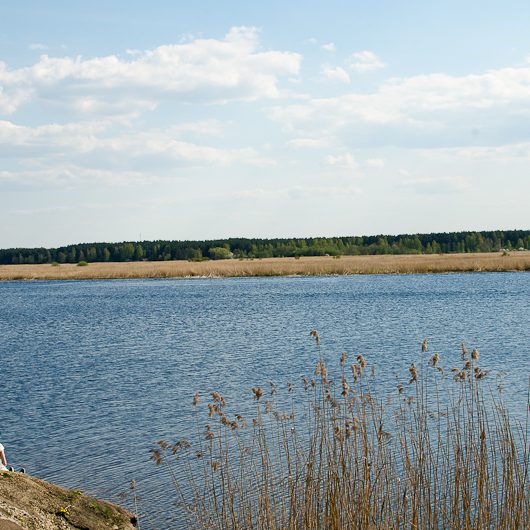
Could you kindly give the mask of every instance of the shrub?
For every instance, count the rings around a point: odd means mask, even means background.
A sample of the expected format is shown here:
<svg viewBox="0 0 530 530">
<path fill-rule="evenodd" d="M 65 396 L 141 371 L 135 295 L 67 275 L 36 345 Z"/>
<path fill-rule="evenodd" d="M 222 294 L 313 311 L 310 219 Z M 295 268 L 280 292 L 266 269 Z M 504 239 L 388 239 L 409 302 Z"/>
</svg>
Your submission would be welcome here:
<svg viewBox="0 0 530 530">
<path fill-rule="evenodd" d="M 85 261 L 82 260 L 78 262 L 77 265 L 78 266 L 88 266 L 88 263 Z"/>
<path fill-rule="evenodd" d="M 227 259 L 229 259 L 233 257 L 233 255 L 230 250 L 224 247 L 213 247 L 208 250 L 208 251 L 210 258 L 214 260 Z"/>
</svg>

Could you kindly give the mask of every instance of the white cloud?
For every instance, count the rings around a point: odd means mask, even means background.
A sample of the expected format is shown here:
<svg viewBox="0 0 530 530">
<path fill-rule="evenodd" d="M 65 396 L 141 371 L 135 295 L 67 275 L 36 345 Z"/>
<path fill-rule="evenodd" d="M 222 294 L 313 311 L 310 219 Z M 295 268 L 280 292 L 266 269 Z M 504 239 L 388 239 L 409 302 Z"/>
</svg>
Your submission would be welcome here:
<svg viewBox="0 0 530 530">
<path fill-rule="evenodd" d="M 459 76 L 444 74 L 419 75 L 407 78 L 392 78 L 382 83 L 375 91 L 363 93 L 355 92 L 335 97 L 310 99 L 282 107 L 274 107 L 270 114 L 272 118 L 281 122 L 285 129 L 293 131 L 300 137 L 311 137 L 325 132 L 365 145 L 369 141 L 374 145 L 402 145 L 415 146 L 428 144 L 432 147 L 461 146 L 487 142 L 493 144 L 499 142 L 508 143 L 525 139 L 524 133 L 530 112 L 530 67 L 513 67 L 488 71 L 484 73 Z M 473 134 L 475 130 L 482 135 Z"/>
<path fill-rule="evenodd" d="M 279 199 L 304 199 L 308 197 L 331 196 L 341 197 L 362 194 L 362 189 L 355 186 L 315 186 L 307 185 L 308 186 L 297 185 L 276 189 L 271 189 L 259 188 L 240 190 L 228 192 L 221 196 L 217 193 L 215 198 L 269 200 L 270 198 Z"/>
<path fill-rule="evenodd" d="M 10 90 L 6 91 L 6 87 L 2 85 L 1 77 L 2 79 L 2 73 L 5 68 L 5 63 L 0 61 L 0 113 L 11 114 L 16 111 L 18 107 L 30 101 L 35 93 L 34 89 L 27 87 L 26 88 L 18 87 L 14 90 Z"/>
<path fill-rule="evenodd" d="M 61 164 L 56 166 L 47 168 L 34 170 L 26 169 L 15 171 L 0 171 L 0 182 L 15 184 L 22 187 L 49 186 L 58 186 L 62 188 L 75 188 L 81 183 L 115 185 L 126 185 L 143 182 L 147 180 L 155 181 L 160 178 L 154 175 L 136 171 L 128 171 L 106 170 L 82 167 L 71 164 Z"/>
<path fill-rule="evenodd" d="M 266 190 L 262 188 L 256 188 L 254 189 L 250 189 L 234 191 L 224 195 L 222 198 L 241 199 L 260 199 L 276 195 L 272 190 Z"/>
<path fill-rule="evenodd" d="M 187 32 L 180 35 L 178 40 L 180 44 L 181 43 L 191 42 L 200 38 L 202 38 L 202 33 L 198 33 L 196 34 L 189 32 Z"/>
<path fill-rule="evenodd" d="M 49 48 L 47 45 L 40 43 L 32 43 L 27 47 L 31 50 L 38 51 L 43 51 L 48 49 Z"/>
<path fill-rule="evenodd" d="M 326 162 L 331 166 L 349 169 L 356 169 L 360 166 L 355 159 L 355 157 L 350 153 L 345 153 L 347 154 L 332 156 L 334 155 L 328 155 L 326 158 Z"/>
<path fill-rule="evenodd" d="M 18 125 L 8 121 L 0 121 L 0 155 L 4 160 L 0 181 L 4 183 L 32 186 L 43 184 L 72 186 L 92 180 L 114 184 L 135 183 L 154 180 L 153 168 L 159 178 L 171 178 L 182 175 L 184 169 L 244 165 L 262 167 L 275 165 L 275 161 L 262 155 L 252 147 L 228 148 L 206 145 L 183 139 L 182 136 L 195 135 L 201 138 L 206 135 L 215 136 L 222 134 L 223 125 L 215 120 L 204 120 L 195 122 L 186 122 L 163 129 L 151 129 L 139 131 L 126 127 L 119 130 L 110 122 L 87 122 L 62 124 L 52 124 L 36 127 Z"/>
<path fill-rule="evenodd" d="M 336 45 L 332 42 L 328 42 L 330 43 L 323 44 L 322 47 L 324 50 L 332 53 L 336 52 Z"/>
<path fill-rule="evenodd" d="M 109 122 L 91 122 L 60 124 L 51 124 L 35 127 L 22 126 L 3 120 L 0 124 L 0 152 L 4 155 L 28 154 L 34 158 L 41 156 L 48 157 L 58 152 L 64 155 L 89 152 L 96 148 L 99 142 L 97 134 L 105 131 L 109 127 Z"/>
<path fill-rule="evenodd" d="M 362 189 L 355 186 L 303 186 L 297 185 L 283 190 L 289 199 L 300 200 L 307 200 L 311 198 L 333 197 L 339 199 L 348 196 L 358 195 L 362 193 Z"/>
<path fill-rule="evenodd" d="M 68 206 L 65 205 L 61 206 L 48 207 L 36 208 L 27 208 L 10 210 L 9 214 L 25 216 L 38 216 L 50 214 L 61 213 L 77 210 L 77 208 L 73 206 Z"/>
<path fill-rule="evenodd" d="M 448 155 L 457 156 L 464 158 L 476 160 L 496 160 L 500 161 L 513 160 L 530 160 L 530 142 L 519 142 L 511 145 L 496 146 L 478 146 L 455 149 L 448 149 L 444 150 Z"/>
<path fill-rule="evenodd" d="M 155 110 L 159 104 L 156 101 L 147 99 L 142 95 L 123 95 L 120 97 L 116 94 L 106 94 L 80 96 L 72 94 L 71 95 L 65 94 L 65 97 L 61 101 L 53 100 L 47 102 L 55 108 L 59 106 L 83 117 L 104 117 L 116 121 L 133 119 L 139 117 L 142 113 Z"/>
<path fill-rule="evenodd" d="M 470 186 L 466 178 L 462 176 L 451 176 L 449 177 L 419 178 L 405 179 L 399 183 L 399 187 L 412 191 L 416 193 L 429 195 L 436 194 L 442 194 L 463 192 L 469 190 Z"/>
<path fill-rule="evenodd" d="M 334 80 L 339 81 L 346 83 L 350 83 L 350 78 L 348 73 L 341 67 L 332 67 L 328 65 L 322 65 L 322 75 L 326 78 L 330 80 Z"/>
<path fill-rule="evenodd" d="M 273 161 L 262 156 L 252 148 L 237 148 L 225 149 L 197 144 L 181 140 L 172 135 L 171 130 L 152 130 L 140 133 L 136 132 L 128 133 L 109 139 L 102 139 L 97 148 L 104 153 L 114 152 L 133 159 L 146 156 L 152 156 L 163 157 L 170 160 L 181 161 L 192 166 L 202 166 L 213 165 L 226 166 L 238 163 L 262 166 L 274 165 Z"/>
<path fill-rule="evenodd" d="M 187 133 L 191 133 L 199 135 L 203 135 L 219 137 L 223 134 L 225 128 L 224 124 L 217 120 L 213 119 L 206 119 L 193 122 L 186 122 L 172 126 L 169 130 L 177 134 Z"/>
<path fill-rule="evenodd" d="M 373 158 L 375 159 L 368 159 L 364 162 L 366 167 L 375 168 L 381 168 L 385 166 L 385 162 L 383 159 L 377 158 Z"/>
<path fill-rule="evenodd" d="M 354 71 L 359 73 L 363 73 L 372 71 L 384 68 L 386 65 L 376 54 L 370 51 L 366 51 L 357 52 L 353 53 L 349 61 L 349 68 Z"/>
<path fill-rule="evenodd" d="M 168 94 L 187 99 L 223 102 L 230 100 L 254 100 L 260 98 L 276 98 L 280 96 L 279 78 L 298 75 L 301 59 L 298 53 L 260 50 L 257 28 L 234 27 L 221 39 L 198 39 L 184 43 L 163 45 L 151 50 L 129 53 L 125 59 L 114 55 L 86 59 L 82 57 L 51 57 L 44 55 L 32 66 L 10 70 L 5 63 L 0 63 L 0 112 L 12 113 L 24 103 L 37 97 L 59 104 L 64 101 L 75 100 L 80 109 L 90 113 L 98 110 L 97 106 L 114 104 L 125 95 L 129 106 L 138 100 L 142 109 L 154 107 L 161 94 Z"/>
<path fill-rule="evenodd" d="M 273 163 L 260 156 L 252 148 L 226 149 L 216 148 L 183 141 L 179 137 L 188 133 L 217 136 L 222 133 L 223 127 L 221 123 L 215 120 L 205 120 L 196 122 L 187 122 L 164 129 L 153 129 L 140 132 L 126 129 L 111 136 L 105 134 L 111 126 L 110 122 L 86 122 L 62 124 L 52 124 L 36 127 L 21 126 L 8 121 L 0 121 L 0 153 L 7 155 L 22 155 L 26 153 L 34 158 L 42 157 L 49 159 L 55 155 L 63 159 L 82 154 L 108 152 L 118 153 L 129 159 L 147 155 L 158 155 L 206 164 L 217 163 L 224 165 L 230 164 L 236 161 L 260 165 L 269 165 Z"/>
<path fill-rule="evenodd" d="M 296 148 L 300 148 L 319 149 L 329 146 L 329 140 L 325 138 L 296 138 L 289 141 L 288 144 Z"/>
</svg>

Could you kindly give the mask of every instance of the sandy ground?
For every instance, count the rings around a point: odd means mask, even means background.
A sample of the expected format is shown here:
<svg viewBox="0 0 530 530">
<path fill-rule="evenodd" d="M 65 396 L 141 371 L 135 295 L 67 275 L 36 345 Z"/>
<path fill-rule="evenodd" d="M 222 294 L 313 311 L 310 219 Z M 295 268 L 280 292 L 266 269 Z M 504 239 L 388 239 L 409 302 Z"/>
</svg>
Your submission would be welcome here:
<svg viewBox="0 0 530 530">
<path fill-rule="evenodd" d="M 515 251 L 505 255 L 499 253 L 412 255 L 352 256 L 343 256 L 338 259 L 331 257 L 272 258 L 249 260 L 224 260 L 199 262 L 177 261 L 112 263 L 92 263 L 86 266 L 78 266 L 74 264 L 63 264 L 54 266 L 50 264 L 36 265 L 0 265 L 0 280 L 55 280 L 139 278 L 214 277 L 275 276 L 288 275 L 337 275 L 360 274 L 426 273 L 506 271 L 530 271 L 530 251 Z"/>
<path fill-rule="evenodd" d="M 95 499 L 75 490 L 68 490 L 24 474 L 18 473 L 0 472 L 0 530 L 68 530 L 72 529 L 93 530 L 134 530 L 134 515 L 126 510 L 108 502 Z"/>
</svg>

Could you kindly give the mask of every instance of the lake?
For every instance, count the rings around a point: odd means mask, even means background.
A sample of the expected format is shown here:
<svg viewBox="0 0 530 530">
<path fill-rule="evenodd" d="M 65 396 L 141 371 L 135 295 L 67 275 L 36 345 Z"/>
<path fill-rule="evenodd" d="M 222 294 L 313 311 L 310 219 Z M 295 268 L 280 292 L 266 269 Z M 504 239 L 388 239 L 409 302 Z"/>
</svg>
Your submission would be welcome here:
<svg viewBox="0 0 530 530">
<path fill-rule="evenodd" d="M 250 387 L 274 382 L 299 384 L 301 375 L 312 373 L 317 356 L 309 330 L 319 329 L 324 356 L 336 360 L 344 350 L 352 357 L 360 352 L 381 374 L 382 391 L 393 393 L 396 383 L 407 380 L 409 364 L 419 358 L 423 336 L 429 337 L 429 354 L 437 350 L 447 366 L 460 364 L 460 342 L 479 349 L 481 366 L 492 370 L 490 385 L 500 384 L 515 416 L 523 417 L 528 389 L 530 330 L 530 273 L 469 273 L 463 274 L 149 280 L 112 280 L 65 282 L 13 282 L 0 284 L 0 355 L 3 386 L 0 395 L 2 422 L 0 440 L 5 446 L 9 462 L 24 467 L 35 476 L 130 506 L 120 495 L 134 478 L 137 482 L 144 528 L 170 528 L 170 481 L 149 459 L 149 450 L 158 439 L 178 440 L 193 431 L 191 399 L 196 390 L 204 397 L 213 390 L 221 391 L 229 403 L 245 405 L 251 398 Z"/>
</svg>

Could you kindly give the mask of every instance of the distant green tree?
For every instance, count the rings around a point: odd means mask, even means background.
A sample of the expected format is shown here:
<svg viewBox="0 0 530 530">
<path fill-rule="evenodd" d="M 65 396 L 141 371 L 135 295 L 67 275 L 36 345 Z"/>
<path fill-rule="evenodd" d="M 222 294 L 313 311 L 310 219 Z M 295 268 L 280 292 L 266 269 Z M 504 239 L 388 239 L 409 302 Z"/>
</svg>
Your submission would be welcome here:
<svg viewBox="0 0 530 530">
<path fill-rule="evenodd" d="M 441 248 L 439 244 L 436 240 L 433 240 L 431 244 L 431 248 L 433 253 L 441 253 Z"/>
<path fill-rule="evenodd" d="M 86 256 L 89 261 L 96 261 L 97 259 L 97 251 L 95 247 L 92 246 L 87 249 Z"/>
<path fill-rule="evenodd" d="M 196 260 L 201 260 L 203 257 L 202 253 L 200 249 L 190 249 L 189 254 L 189 259 Z"/>
<path fill-rule="evenodd" d="M 124 243 L 120 245 L 119 246 L 119 257 L 120 261 L 127 261 L 132 259 L 135 251 L 134 244 L 130 243 Z"/>
<path fill-rule="evenodd" d="M 137 244 L 135 245 L 134 254 L 134 259 L 137 260 L 142 260 L 144 257 L 145 256 L 145 252 L 143 247 L 141 244 Z"/>
<path fill-rule="evenodd" d="M 213 259 L 231 258 L 230 253 L 239 258 L 247 258 L 337 255 L 404 254 L 463 252 L 482 252 L 497 251 L 501 249 L 530 248 L 530 230 L 511 230 L 507 231 L 461 232 L 445 233 L 386 235 L 317 238 L 265 239 L 233 238 L 221 240 L 193 241 L 147 241 L 137 242 L 81 244 L 49 249 L 43 248 L 22 248 L 0 249 L 0 264 L 6 264 L 66 262 L 73 263 L 83 260 L 90 262 L 100 261 L 159 260 L 178 259 L 176 260 L 197 259 L 210 255 L 209 250 L 219 248 L 224 249 L 217 255 L 215 250 Z"/>
</svg>

